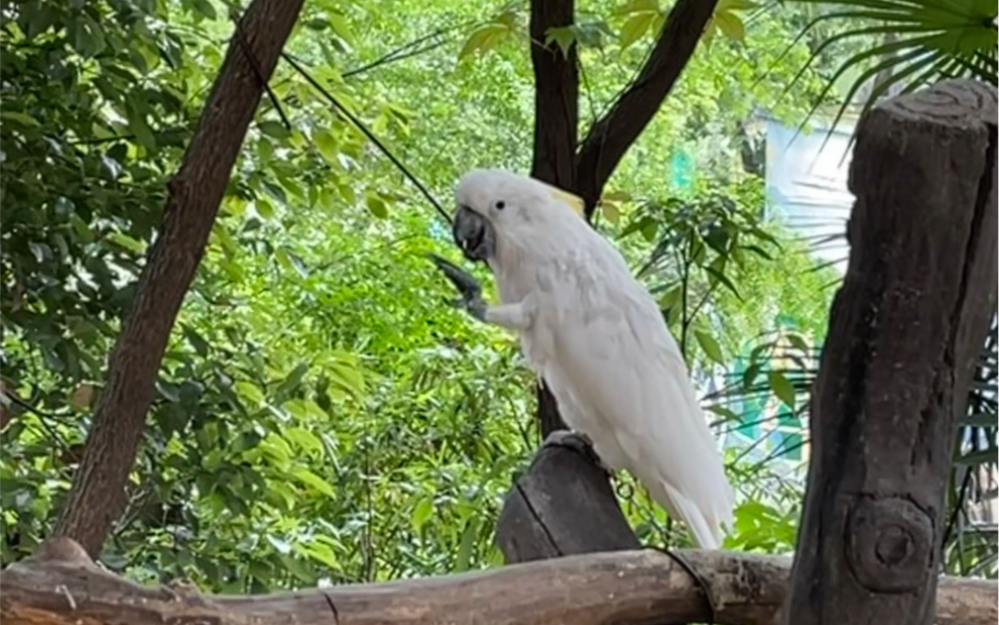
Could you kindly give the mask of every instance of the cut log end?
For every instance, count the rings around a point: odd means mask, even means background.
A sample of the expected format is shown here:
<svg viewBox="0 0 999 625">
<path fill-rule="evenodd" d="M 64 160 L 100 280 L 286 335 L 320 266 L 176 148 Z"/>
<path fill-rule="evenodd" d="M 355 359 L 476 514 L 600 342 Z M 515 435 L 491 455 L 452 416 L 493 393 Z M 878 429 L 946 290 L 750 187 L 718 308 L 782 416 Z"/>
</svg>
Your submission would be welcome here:
<svg viewBox="0 0 999 625">
<path fill-rule="evenodd" d="M 65 536 L 57 536 L 44 541 L 33 555 L 26 559 L 24 563 L 33 562 L 57 562 L 67 564 L 75 564 L 83 566 L 96 568 L 95 564 L 83 547 L 75 541 Z"/>
<path fill-rule="evenodd" d="M 886 100 L 876 106 L 874 110 L 879 110 L 907 121 L 926 122 L 936 125 L 962 128 L 984 124 L 997 125 L 997 94 L 996 90 L 980 82 L 969 80 L 948 80 L 936 84 L 933 88 Z"/>
</svg>

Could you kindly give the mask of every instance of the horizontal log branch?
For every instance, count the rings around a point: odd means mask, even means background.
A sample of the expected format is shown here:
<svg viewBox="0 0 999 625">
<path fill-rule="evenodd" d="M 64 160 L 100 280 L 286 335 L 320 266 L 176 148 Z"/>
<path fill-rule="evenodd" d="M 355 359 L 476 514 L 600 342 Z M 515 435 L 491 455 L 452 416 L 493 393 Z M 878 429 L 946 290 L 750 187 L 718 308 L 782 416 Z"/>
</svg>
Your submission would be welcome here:
<svg viewBox="0 0 999 625">
<path fill-rule="evenodd" d="M 624 622 L 693 622 L 709 619 L 707 603 L 696 582 L 668 555 L 654 551 L 628 551 L 582 555 L 507 566 L 489 571 L 391 583 L 355 585 L 257 596 L 213 596 L 173 587 L 148 588 L 132 583 L 96 566 L 81 547 L 67 538 L 56 538 L 44 543 L 37 554 L 0 572 L 0 620 L 6 625 L 67 625 L 74 623 L 117 625 L 192 623 L 219 625 L 329 625 L 333 623 L 360 625 L 462 623 L 500 625 L 593 625 Z M 731 625 L 772 625 L 783 599 L 791 559 L 783 557 L 683 549 L 677 553 L 708 583 L 717 612 L 716 623 Z M 938 586 L 937 625 L 994 625 L 998 619 L 996 582 L 944 577 Z"/>
</svg>

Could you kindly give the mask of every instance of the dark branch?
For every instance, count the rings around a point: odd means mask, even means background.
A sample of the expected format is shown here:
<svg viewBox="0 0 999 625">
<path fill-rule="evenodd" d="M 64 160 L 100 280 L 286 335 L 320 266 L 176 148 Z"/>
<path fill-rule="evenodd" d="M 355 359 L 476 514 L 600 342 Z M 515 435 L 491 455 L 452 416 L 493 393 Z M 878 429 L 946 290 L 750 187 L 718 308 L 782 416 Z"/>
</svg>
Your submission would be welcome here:
<svg viewBox="0 0 999 625">
<path fill-rule="evenodd" d="M 450 216 L 427 188 L 420 181 L 361 121 L 348 110 L 326 89 L 320 84 L 291 56 L 286 53 L 282 53 L 282 58 L 287 62 L 312 86 L 322 95 L 343 115 L 361 131 L 392 163 L 404 176 L 412 182 L 447 223 L 451 222 Z"/>
<path fill-rule="evenodd" d="M 341 75 L 344 79 L 356 76 L 386 64 L 415 56 L 435 49 L 445 44 L 448 40 L 445 36 L 445 29 L 438 29 L 431 33 L 418 38 L 392 50 L 374 61 L 354 69 L 346 71 Z"/>
<path fill-rule="evenodd" d="M 549 29 L 569 26 L 574 23 L 574 0 L 532 0 L 530 11 L 531 54 L 535 77 L 535 118 L 533 159 L 531 173 L 532 177 L 573 192 L 576 187 L 576 150 L 578 142 L 578 105 L 579 85 L 577 48 L 574 42 L 566 55 L 554 43 L 547 47 L 545 43 Z M 538 408 L 542 436 L 566 427 L 560 416 L 556 400 L 542 380 L 537 386 Z"/>
<path fill-rule="evenodd" d="M 714 11 L 718 0 L 679 0 L 672 10 L 649 57 L 634 81 L 614 104 L 606 115 L 591 127 L 579 151 L 576 170 L 577 179 L 576 192 L 585 200 L 588 217 L 592 214 L 603 187 L 628 149 L 634 142 L 658 110 L 692 55 L 707 23 Z"/>
<path fill-rule="evenodd" d="M 574 23 L 574 0 L 535 0 L 531 2 L 530 17 L 531 56 L 535 75 L 535 121 L 532 177 L 571 191 L 575 188 L 575 154 L 577 145 L 578 105 L 579 83 L 577 49 L 574 43 L 565 55 L 556 44 L 545 46 L 549 29 L 570 26 Z"/>
</svg>

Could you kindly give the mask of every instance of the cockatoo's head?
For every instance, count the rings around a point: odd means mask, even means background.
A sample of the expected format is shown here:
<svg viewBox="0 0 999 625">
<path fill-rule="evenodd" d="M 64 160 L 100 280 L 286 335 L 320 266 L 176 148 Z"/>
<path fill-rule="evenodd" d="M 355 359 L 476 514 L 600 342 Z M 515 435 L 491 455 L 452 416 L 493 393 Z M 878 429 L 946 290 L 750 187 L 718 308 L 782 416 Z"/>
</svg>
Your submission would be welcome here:
<svg viewBox="0 0 999 625">
<path fill-rule="evenodd" d="M 500 170 L 476 170 L 465 175 L 459 182 L 456 193 L 458 208 L 453 221 L 453 234 L 455 241 L 468 259 L 486 261 L 496 258 L 504 242 L 520 241 L 524 243 L 537 240 L 542 233 L 557 231 L 559 224 L 568 219 L 575 220 L 582 219 L 584 204 L 583 199 L 532 178 Z"/>
</svg>

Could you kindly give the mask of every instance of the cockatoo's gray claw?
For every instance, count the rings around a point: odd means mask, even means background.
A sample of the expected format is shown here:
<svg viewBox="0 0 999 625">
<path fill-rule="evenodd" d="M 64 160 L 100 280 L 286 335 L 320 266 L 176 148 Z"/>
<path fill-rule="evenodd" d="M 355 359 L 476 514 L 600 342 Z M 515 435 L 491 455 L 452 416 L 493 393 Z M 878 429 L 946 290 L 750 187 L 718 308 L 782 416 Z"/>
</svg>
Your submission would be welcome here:
<svg viewBox="0 0 999 625">
<path fill-rule="evenodd" d="M 473 276 L 461 268 L 440 256 L 431 253 L 427 255 L 445 275 L 462 295 L 467 299 L 473 299 L 481 295 L 481 287 Z"/>
<path fill-rule="evenodd" d="M 594 450 L 590 439 L 584 434 L 568 430 L 557 430 L 550 433 L 543 442 L 542 447 L 555 446 L 567 447 L 581 453 L 596 464 L 607 473 L 610 473 Z"/>
<path fill-rule="evenodd" d="M 480 321 L 484 321 L 487 306 L 481 296 L 481 287 L 473 276 L 448 260 L 434 254 L 427 255 L 452 283 L 462 296 L 451 305 L 466 310 L 474 317 Z"/>
<path fill-rule="evenodd" d="M 480 321 L 485 321 L 486 304 L 482 300 L 478 298 L 470 300 L 462 297 L 451 302 L 452 306 L 459 309 L 465 310 L 475 318 Z"/>
</svg>

